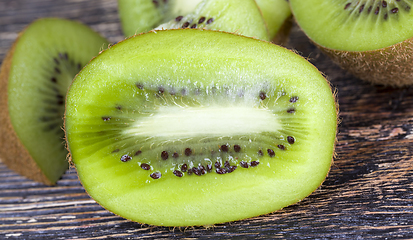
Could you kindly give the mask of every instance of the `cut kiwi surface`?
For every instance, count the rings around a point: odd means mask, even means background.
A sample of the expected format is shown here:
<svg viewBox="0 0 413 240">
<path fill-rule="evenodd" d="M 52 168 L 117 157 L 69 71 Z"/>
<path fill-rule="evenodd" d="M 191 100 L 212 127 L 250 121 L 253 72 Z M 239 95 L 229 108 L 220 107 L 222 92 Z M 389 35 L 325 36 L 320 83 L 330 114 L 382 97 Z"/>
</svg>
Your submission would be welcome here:
<svg viewBox="0 0 413 240">
<path fill-rule="evenodd" d="M 181 15 L 172 20 L 157 27 L 156 30 L 165 29 L 192 28 L 199 28 L 217 30 L 232 32 L 243 35 L 269 41 L 269 34 L 263 17 L 255 1 L 253 0 L 245 0 L 240 4 L 239 0 L 228 0 L 224 1 L 218 0 L 202 0 L 190 14 L 183 16 Z"/>
<path fill-rule="evenodd" d="M 0 158 L 8 167 L 31 179 L 48 184 L 55 184 L 68 167 L 64 142 L 63 120 L 65 96 L 69 85 L 74 77 L 85 64 L 94 56 L 98 54 L 100 49 L 107 43 L 105 39 L 85 25 L 72 21 L 54 18 L 38 19 L 28 26 L 19 36 L 13 45 L 2 65 L 0 81 L 1 85 L 0 102 L 2 109 L 0 128 Z"/>
<path fill-rule="evenodd" d="M 413 84 L 412 64 L 413 60 L 413 30 L 412 26 L 413 22 L 412 0 L 345 0 L 341 1 L 333 0 L 290 0 L 290 5 L 295 18 L 299 25 L 311 40 L 336 61 L 359 78 L 380 84 L 398 86 Z"/>
<path fill-rule="evenodd" d="M 202 0 L 118 0 L 118 9 L 123 32 L 126 36 L 130 36 L 151 30 L 163 22 L 169 21 L 180 15 L 184 15 L 188 14 L 194 10 L 196 6 Z"/>
<path fill-rule="evenodd" d="M 258 6 L 267 25 L 268 33 L 269 31 L 270 40 L 277 44 L 281 44 L 285 43 L 288 37 L 292 24 L 291 18 L 292 14 L 288 2 L 285 0 L 255 0 Z"/>
<path fill-rule="evenodd" d="M 238 220 L 269 213 L 299 201 L 316 190 L 325 179 L 332 161 L 335 143 L 337 118 L 335 100 L 329 84 L 316 68 L 295 53 L 271 43 L 237 35 L 209 30 L 177 29 L 150 32 L 132 37 L 111 47 L 92 60 L 74 79 L 67 96 L 65 118 L 65 132 L 71 159 L 87 192 L 103 207 L 122 217 L 142 223 L 165 226 L 183 226 L 206 225 Z"/>
</svg>

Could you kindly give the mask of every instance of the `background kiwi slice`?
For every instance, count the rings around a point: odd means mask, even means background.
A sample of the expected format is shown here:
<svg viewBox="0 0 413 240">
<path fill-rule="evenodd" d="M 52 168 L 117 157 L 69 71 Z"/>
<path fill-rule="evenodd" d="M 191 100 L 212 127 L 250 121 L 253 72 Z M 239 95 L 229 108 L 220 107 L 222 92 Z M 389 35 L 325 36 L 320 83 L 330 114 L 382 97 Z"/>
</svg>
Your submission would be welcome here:
<svg viewBox="0 0 413 240">
<path fill-rule="evenodd" d="M 290 0 L 290 6 L 299 25 L 311 40 L 315 42 L 319 47 L 336 61 L 359 78 L 379 84 L 398 86 L 408 85 L 413 83 L 412 61 L 413 51 L 412 39 L 413 35 L 413 21 L 412 0 L 347 0 L 343 1 L 327 0 Z"/>
<path fill-rule="evenodd" d="M 126 36 L 130 36 L 151 30 L 163 22 L 169 21 L 179 15 L 184 15 L 188 14 L 194 10 L 196 6 L 202 0 L 118 0 L 118 9 L 121 22 L 121 26 L 123 31 Z"/>
<path fill-rule="evenodd" d="M 163 29 L 192 28 L 199 28 L 217 30 L 236 33 L 251 37 L 255 37 L 264 40 L 269 40 L 269 35 L 266 24 L 258 7 L 254 0 L 244 0 L 241 5 L 238 0 L 228 0 L 224 1 L 218 0 L 204 0 L 198 4 L 195 10 L 189 14 L 184 16 L 181 15 L 172 20 L 157 27 L 156 30 Z"/>
<path fill-rule="evenodd" d="M 301 200 L 315 190 L 324 180 L 329 170 L 333 155 L 337 120 L 335 101 L 328 83 L 315 67 L 299 56 L 290 51 L 267 42 L 232 34 L 207 30 L 179 29 L 152 32 L 134 36 L 109 48 L 96 57 L 78 74 L 69 90 L 66 103 L 65 122 L 66 137 L 70 154 L 84 188 L 103 207 L 125 218 L 138 222 L 156 225 L 173 226 L 205 225 L 242 219 L 272 212 Z"/>
<path fill-rule="evenodd" d="M 292 26 L 292 20 L 291 22 L 292 14 L 288 2 L 285 0 L 255 0 L 257 4 L 261 11 L 263 17 L 267 25 L 267 27 L 271 41 L 278 44 L 285 44 Z"/>
<path fill-rule="evenodd" d="M 2 160 L 8 167 L 29 178 L 47 184 L 55 184 L 68 166 L 66 158 L 67 153 L 64 143 L 63 120 L 65 96 L 69 85 L 80 69 L 107 44 L 106 40 L 86 26 L 77 22 L 54 18 L 38 19 L 28 26 L 19 36 L 13 45 L 2 65 L 0 81 L 1 85 L 0 91 L 0 104 L 2 108 L 0 131 L 0 156 Z"/>
</svg>

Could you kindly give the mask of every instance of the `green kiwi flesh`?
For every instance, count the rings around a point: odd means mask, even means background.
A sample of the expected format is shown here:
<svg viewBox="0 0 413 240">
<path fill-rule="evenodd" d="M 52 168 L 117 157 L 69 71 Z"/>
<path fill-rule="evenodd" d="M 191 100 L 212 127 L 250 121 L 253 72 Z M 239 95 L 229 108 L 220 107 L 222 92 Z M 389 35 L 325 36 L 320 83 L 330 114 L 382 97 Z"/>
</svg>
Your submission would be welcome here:
<svg viewBox="0 0 413 240">
<path fill-rule="evenodd" d="M 197 4 L 202 0 L 118 0 L 118 9 L 123 33 L 127 36 L 133 36 L 133 35 L 148 31 L 159 25 L 160 23 L 169 21 L 179 15 L 185 15 L 193 11 Z"/>
<path fill-rule="evenodd" d="M 64 143 L 63 121 L 65 96 L 70 83 L 79 70 L 94 56 L 98 54 L 100 50 L 107 42 L 104 38 L 83 24 L 72 21 L 54 18 L 47 18 L 37 20 L 28 26 L 19 36 L 2 65 L 1 82 L 1 100 L 2 114 L 0 128 L 0 158 L 8 167 L 31 179 L 51 185 L 55 184 L 68 167 L 67 154 Z"/>
<path fill-rule="evenodd" d="M 413 41 L 413 21 L 412 0 L 379 0 L 370 1 L 364 0 L 329 1 L 323 0 L 291 0 L 290 5 L 296 21 L 310 39 L 325 53 L 341 66 L 357 77 L 375 84 L 388 85 L 395 87 L 400 87 L 413 84 Z"/>
<path fill-rule="evenodd" d="M 413 12 L 411 9 L 413 2 L 412 0 L 346 0 L 342 1 L 330 0 L 291 0 L 290 4 L 296 20 L 305 33 L 316 43 L 321 46 L 331 49 L 347 51 L 369 51 L 384 48 L 404 41 L 413 37 L 413 28 L 409 27 L 413 25 Z"/>
<path fill-rule="evenodd" d="M 295 53 L 271 43 L 233 34 L 208 30 L 190 29 L 176 29 L 155 31 L 131 37 L 105 50 L 88 64 L 75 78 L 68 92 L 66 104 L 65 123 L 66 140 L 71 159 L 77 170 L 79 178 L 89 195 L 105 208 L 122 217 L 142 223 L 163 226 L 183 226 L 206 225 L 238 220 L 273 212 L 303 199 L 319 187 L 325 179 L 332 161 L 335 143 L 337 119 L 335 100 L 329 84 L 316 68 Z"/>
<path fill-rule="evenodd" d="M 278 43 L 282 43 L 286 42 L 290 30 L 292 25 L 291 17 L 292 15 L 288 2 L 285 0 L 255 0 L 258 6 L 267 25 L 267 27 L 271 41 Z"/>
<path fill-rule="evenodd" d="M 228 0 L 224 1 L 218 0 L 204 0 L 196 6 L 194 11 L 187 15 L 183 16 L 178 16 L 174 19 L 155 28 L 155 30 L 166 29 L 191 28 L 201 28 L 206 29 L 219 30 L 227 32 L 231 32 L 268 41 L 269 41 L 269 34 L 263 17 L 255 1 L 253 0 L 245 0 L 240 4 L 239 0 Z"/>
</svg>

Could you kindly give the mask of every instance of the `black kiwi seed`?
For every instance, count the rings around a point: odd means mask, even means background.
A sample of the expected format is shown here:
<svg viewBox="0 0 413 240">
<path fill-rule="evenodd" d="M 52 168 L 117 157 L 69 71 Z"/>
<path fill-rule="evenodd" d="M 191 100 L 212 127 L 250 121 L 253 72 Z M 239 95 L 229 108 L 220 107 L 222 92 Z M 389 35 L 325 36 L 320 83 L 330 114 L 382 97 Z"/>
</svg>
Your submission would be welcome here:
<svg viewBox="0 0 413 240">
<path fill-rule="evenodd" d="M 387 7 L 387 2 L 386 1 L 382 1 L 382 7 L 385 8 Z"/>
<path fill-rule="evenodd" d="M 136 85 L 139 89 L 143 90 L 143 86 L 144 88 L 143 84 L 139 83 L 136 83 Z"/>
<path fill-rule="evenodd" d="M 394 8 L 390 11 L 393 13 L 397 13 L 399 9 L 398 8 Z"/>
<path fill-rule="evenodd" d="M 284 145 L 280 144 L 277 146 L 280 150 L 285 150 L 286 149 Z"/>
<path fill-rule="evenodd" d="M 180 22 L 182 20 L 183 16 L 179 16 L 175 18 L 176 23 L 177 22 Z"/>
<path fill-rule="evenodd" d="M 377 7 L 374 13 L 376 14 L 374 15 L 378 15 L 380 9 L 381 8 Z"/>
<path fill-rule="evenodd" d="M 110 117 L 102 117 L 102 120 L 104 121 L 108 121 L 112 118 Z"/>
<path fill-rule="evenodd" d="M 118 110 L 121 110 L 122 108 L 122 107 L 118 105 L 119 106 L 114 107 Z"/>
<path fill-rule="evenodd" d="M 275 156 L 275 152 L 271 149 L 267 149 L 267 153 L 268 153 L 270 157 L 274 157 Z"/>
<path fill-rule="evenodd" d="M 163 160 L 167 160 L 169 156 L 168 152 L 164 151 L 161 153 L 161 157 Z"/>
<path fill-rule="evenodd" d="M 181 167 L 181 171 L 184 172 L 186 172 L 188 168 L 187 164 L 183 164 Z"/>
<path fill-rule="evenodd" d="M 215 20 L 213 18 L 209 18 L 206 23 L 206 24 L 210 24 Z"/>
<path fill-rule="evenodd" d="M 194 167 L 193 166 L 192 171 L 195 175 L 199 176 L 203 175 L 201 173 L 201 170 L 197 169 L 199 168 Z"/>
<path fill-rule="evenodd" d="M 363 4 L 359 9 L 359 13 L 361 13 L 364 9 L 365 5 Z"/>
<path fill-rule="evenodd" d="M 135 157 L 136 156 L 142 153 L 142 152 L 143 151 L 139 150 L 135 153 Z"/>
<path fill-rule="evenodd" d="M 192 24 L 190 28 L 193 29 L 197 27 L 197 24 L 193 24 L 193 26 Z"/>
<path fill-rule="evenodd" d="M 186 148 L 185 150 L 185 154 L 186 156 L 190 156 L 192 154 L 192 150 L 190 148 Z"/>
<path fill-rule="evenodd" d="M 150 177 L 154 179 L 158 179 L 162 176 L 161 173 L 157 172 L 153 172 L 155 173 L 150 174 Z"/>
<path fill-rule="evenodd" d="M 258 154 L 259 156 L 263 156 L 264 155 L 261 149 L 260 151 L 259 149 Z"/>
<path fill-rule="evenodd" d="M 211 164 L 207 164 L 206 170 L 208 171 L 206 172 L 211 172 L 212 170 L 212 165 Z"/>
<path fill-rule="evenodd" d="M 229 150 L 227 145 L 221 145 L 220 150 L 221 148 L 221 151 L 225 152 L 229 152 L 227 151 Z"/>
<path fill-rule="evenodd" d="M 298 96 L 294 96 L 290 98 L 289 102 L 293 103 L 297 102 L 298 98 L 299 100 Z"/>
<path fill-rule="evenodd" d="M 228 173 L 230 173 L 236 170 L 237 168 L 237 166 L 230 166 L 226 169 Z"/>
<path fill-rule="evenodd" d="M 116 149 L 111 152 L 113 153 L 119 152 L 119 149 Z"/>
<path fill-rule="evenodd" d="M 143 169 L 146 170 L 150 170 L 150 165 L 145 163 L 143 163 L 139 166 Z"/>
<path fill-rule="evenodd" d="M 82 66 L 82 64 L 78 63 L 77 66 L 78 70 L 80 70 Z"/>
<path fill-rule="evenodd" d="M 123 162 L 127 162 L 131 160 L 133 158 L 127 155 L 123 155 L 120 160 Z"/>
<path fill-rule="evenodd" d="M 234 145 L 234 151 L 236 152 L 240 152 L 241 148 L 239 145 Z"/>
<path fill-rule="evenodd" d="M 214 164 L 215 168 L 217 168 L 217 169 L 221 167 L 221 163 L 218 161 Z"/>
<path fill-rule="evenodd" d="M 159 4 L 157 0 L 152 0 L 152 1 L 156 8 L 157 6 L 158 8 Z"/>
<path fill-rule="evenodd" d="M 265 100 L 266 98 L 266 94 L 264 92 L 260 92 L 259 95 L 259 96 L 261 100 Z"/>
<path fill-rule="evenodd" d="M 250 164 L 251 167 L 255 167 L 259 165 L 259 162 L 257 161 L 252 161 Z"/>
<path fill-rule="evenodd" d="M 182 177 L 183 175 L 183 173 L 182 172 L 178 170 L 174 170 L 173 173 L 174 175 L 178 177 Z"/>
<path fill-rule="evenodd" d="M 180 155 L 176 152 L 174 152 L 172 156 L 174 157 L 172 158 L 178 158 L 179 156 Z"/>
<path fill-rule="evenodd" d="M 230 165 L 229 161 L 226 161 L 224 164 L 225 167 L 228 168 L 230 167 Z"/>
<path fill-rule="evenodd" d="M 55 69 L 54 69 L 56 73 L 60 74 L 61 72 L 59 68 L 55 67 Z"/>
<path fill-rule="evenodd" d="M 193 171 L 191 168 L 189 169 L 188 170 L 187 172 L 189 176 L 190 175 L 194 172 Z"/>
<path fill-rule="evenodd" d="M 369 14 L 371 12 L 372 8 L 372 6 L 370 6 L 367 11 Z"/>
<path fill-rule="evenodd" d="M 51 81 L 55 83 L 57 82 L 57 79 L 54 77 L 53 78 L 52 76 Z"/>
<path fill-rule="evenodd" d="M 388 16 L 387 12 L 384 16 L 384 20 L 387 20 Z"/>
<path fill-rule="evenodd" d="M 163 94 L 165 90 L 163 87 L 159 87 L 158 89 L 158 93 L 161 94 Z"/>
<path fill-rule="evenodd" d="M 217 170 L 216 168 L 216 173 L 221 174 L 226 174 L 227 172 L 228 171 L 224 168 L 218 168 Z"/>
<path fill-rule="evenodd" d="M 201 17 L 198 22 L 198 24 L 204 23 L 203 22 L 207 19 L 205 17 Z"/>
<path fill-rule="evenodd" d="M 241 167 L 246 168 L 250 167 L 249 166 L 247 162 L 243 161 L 240 162 Z"/>
<path fill-rule="evenodd" d="M 191 24 L 189 22 L 185 22 L 182 26 L 182 28 L 186 28 Z"/>
<path fill-rule="evenodd" d="M 291 108 L 287 110 L 287 113 L 294 113 L 295 111 L 295 109 L 293 108 Z"/>
<path fill-rule="evenodd" d="M 287 139 L 288 143 L 293 144 L 294 144 L 295 140 L 294 137 L 290 136 L 288 136 Z"/>
<path fill-rule="evenodd" d="M 351 4 L 352 3 L 347 3 L 344 8 L 346 10 Z"/>
</svg>

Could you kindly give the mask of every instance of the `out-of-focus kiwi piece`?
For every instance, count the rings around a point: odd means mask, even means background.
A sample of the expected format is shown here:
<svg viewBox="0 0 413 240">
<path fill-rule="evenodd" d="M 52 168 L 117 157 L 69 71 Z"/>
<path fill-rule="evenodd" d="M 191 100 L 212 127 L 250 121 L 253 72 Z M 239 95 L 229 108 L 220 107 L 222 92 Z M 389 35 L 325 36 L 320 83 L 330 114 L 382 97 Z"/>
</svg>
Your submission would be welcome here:
<svg viewBox="0 0 413 240">
<path fill-rule="evenodd" d="M 335 61 L 353 74 L 361 79 L 377 84 L 389 85 L 397 87 L 413 84 L 413 27 L 413 21 L 412 0 L 373 0 L 345 0 L 341 1 L 329 0 L 290 0 L 291 9 L 297 22 L 310 39 Z"/>
<path fill-rule="evenodd" d="M 255 1 L 253 0 L 243 0 L 241 5 L 239 0 L 227 0 L 223 1 L 219 0 L 202 0 L 197 6 L 194 11 L 184 16 L 181 15 L 177 16 L 172 20 L 162 24 L 154 29 L 167 29 L 190 28 L 197 28 L 217 30 L 234 33 L 269 41 L 269 34 L 263 17 Z"/>
<path fill-rule="evenodd" d="M 103 207 L 125 218 L 152 225 L 177 226 L 208 225 L 242 219 L 269 213 L 299 201 L 314 191 L 325 179 L 332 161 L 335 142 L 337 118 L 335 101 L 329 84 L 315 67 L 293 52 L 268 42 L 233 34 L 208 30 L 188 29 L 177 29 L 151 32 L 134 36 L 111 47 L 92 60 L 76 77 L 68 92 L 65 117 L 65 127 L 68 149 L 81 181 L 87 192 Z"/>
<path fill-rule="evenodd" d="M 73 78 L 90 59 L 99 53 L 100 49 L 107 46 L 108 42 L 102 37 L 88 27 L 78 22 L 54 18 L 38 19 L 28 26 L 18 37 L 2 64 L 0 76 L 0 105 L 2 109 L 0 116 L 0 158 L 9 168 L 31 179 L 50 185 L 55 184 L 68 167 L 64 142 L 63 120 L 65 96 L 69 85 Z"/>
</svg>

